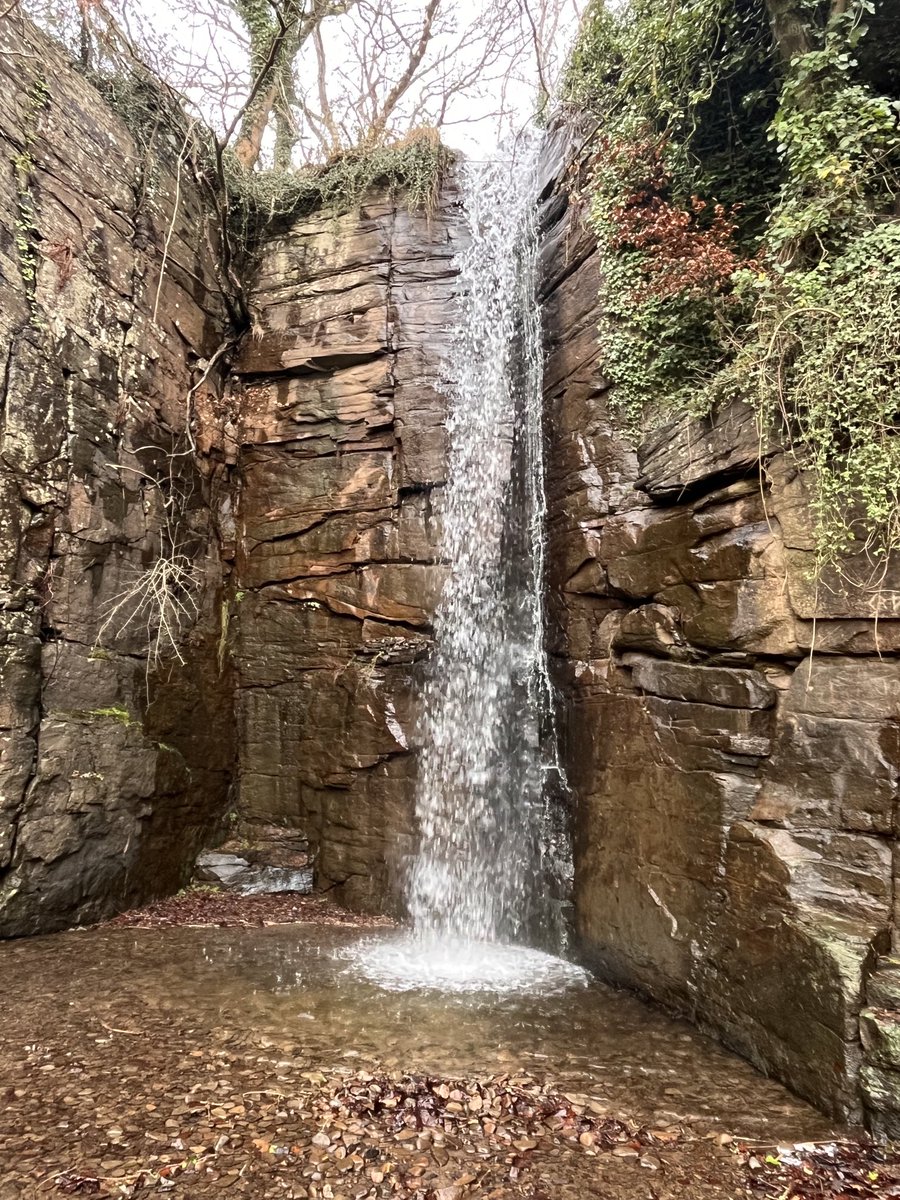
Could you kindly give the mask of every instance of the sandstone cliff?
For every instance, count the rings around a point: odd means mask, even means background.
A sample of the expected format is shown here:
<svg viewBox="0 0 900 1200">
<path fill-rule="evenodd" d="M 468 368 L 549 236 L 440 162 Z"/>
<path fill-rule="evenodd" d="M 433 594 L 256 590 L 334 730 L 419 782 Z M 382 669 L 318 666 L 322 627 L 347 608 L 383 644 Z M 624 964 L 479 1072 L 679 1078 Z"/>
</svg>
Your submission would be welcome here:
<svg viewBox="0 0 900 1200">
<path fill-rule="evenodd" d="M 254 335 L 248 339 L 236 366 L 241 416 L 237 511 L 239 529 L 235 612 L 240 812 L 250 837 L 255 825 L 300 825 L 316 854 L 318 887 L 336 887 L 342 901 L 371 910 L 395 909 L 404 857 L 412 849 L 415 726 L 414 707 L 444 568 L 436 561 L 441 488 L 446 470 L 446 394 L 441 375 L 453 313 L 455 256 L 462 227 L 455 190 L 448 182 L 435 214 L 409 213 L 402 198 L 372 196 L 358 212 L 343 214 L 327 209 L 298 220 L 266 248 L 251 288 Z"/>
<path fill-rule="evenodd" d="M 228 524 L 227 414 L 215 372 L 188 398 L 228 328 L 213 242 L 206 241 L 203 204 L 174 144 L 141 145 L 55 47 L 26 24 L 9 19 L 0 36 L 0 649 L 0 935 L 59 927 L 181 885 L 193 856 L 226 804 L 234 757 L 229 679 L 217 659 L 223 572 L 221 532 Z M 182 662 L 168 652 L 156 663 L 151 647 L 160 634 L 159 611 L 139 604 L 154 565 L 178 551 L 191 578 L 183 595 Z M 120 601 L 126 606 L 104 631 L 104 623 Z"/>
<path fill-rule="evenodd" d="M 241 836 L 253 838 L 275 825 L 289 828 L 313 846 L 319 888 L 338 887 L 345 902 L 374 909 L 395 906 L 400 869 L 410 847 L 415 735 L 412 706 L 443 570 L 436 560 L 440 487 L 444 481 L 446 400 L 442 376 L 460 226 L 455 189 L 448 180 L 435 213 L 409 213 L 403 197 L 375 192 L 349 214 L 326 207 L 284 223 L 247 272 L 248 330 L 231 321 L 215 224 L 180 140 L 163 126 L 141 146 L 94 89 L 33 28 L 8 21 L 0 61 L 3 213 L 0 327 L 5 372 L 2 410 L 3 657 L 0 933 L 17 934 L 84 921 L 184 883 L 198 848 L 239 820 Z"/>
<path fill-rule="evenodd" d="M 96 92 L 35 32 L 6 23 L 0 48 L 0 668 L 0 936 L 58 928 L 180 886 L 198 849 L 237 817 L 247 836 L 272 824 L 294 828 L 315 850 L 317 883 L 360 909 L 396 908 L 399 870 L 414 841 L 415 707 L 444 569 L 437 556 L 447 394 L 442 375 L 462 224 L 451 179 L 432 218 L 407 212 L 402 198 L 372 193 L 355 212 L 299 215 L 268 241 L 247 287 L 252 333 L 232 326 L 214 229 L 178 141 L 139 144 Z M 675 423 L 633 448 L 617 428 L 597 354 L 599 263 L 561 181 L 568 152 L 562 135 L 548 141 L 542 215 L 545 300 L 549 637 L 562 703 L 565 758 L 576 811 L 576 926 L 581 953 L 604 974 L 685 1010 L 826 1109 L 900 1130 L 900 968 L 895 958 L 897 781 L 900 764 L 900 594 L 890 578 L 874 591 L 811 582 L 811 543 L 803 481 L 777 446 L 761 445 L 750 414 L 737 405 L 713 421 Z M 176 610 L 140 605 L 159 563 L 178 565 Z"/>
<path fill-rule="evenodd" d="M 545 147 L 548 182 L 544 196 L 546 372 L 551 640 L 562 695 L 565 759 L 576 802 L 576 921 L 580 948 L 597 970 L 693 1014 L 758 1064 L 832 1112 L 857 1118 L 864 1104 L 874 1124 L 899 1128 L 900 1060 L 888 1049 L 900 1018 L 896 972 L 887 954 L 896 935 L 897 788 L 900 759 L 900 591 L 890 576 L 872 591 L 812 577 L 812 537 L 801 478 L 778 447 L 761 446 L 752 412 L 736 405 L 711 421 L 682 421 L 657 430 L 635 449 L 619 432 L 600 366 L 596 332 L 601 263 L 559 181 L 567 156 L 565 130 Z M 872 1003 L 894 1015 L 864 1009 L 868 985 Z"/>
</svg>

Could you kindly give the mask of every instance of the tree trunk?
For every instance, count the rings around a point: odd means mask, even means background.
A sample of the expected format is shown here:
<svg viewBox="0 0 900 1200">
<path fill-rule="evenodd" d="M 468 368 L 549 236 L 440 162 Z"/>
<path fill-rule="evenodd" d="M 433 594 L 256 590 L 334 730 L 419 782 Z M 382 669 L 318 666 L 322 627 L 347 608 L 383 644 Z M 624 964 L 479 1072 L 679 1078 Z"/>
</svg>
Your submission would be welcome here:
<svg viewBox="0 0 900 1200">
<path fill-rule="evenodd" d="M 260 91 L 250 109 L 245 113 L 238 139 L 235 145 L 235 154 L 241 166 L 248 170 L 254 169 L 260 157 L 262 140 L 269 121 L 276 95 L 276 85 L 272 83 Z"/>
</svg>

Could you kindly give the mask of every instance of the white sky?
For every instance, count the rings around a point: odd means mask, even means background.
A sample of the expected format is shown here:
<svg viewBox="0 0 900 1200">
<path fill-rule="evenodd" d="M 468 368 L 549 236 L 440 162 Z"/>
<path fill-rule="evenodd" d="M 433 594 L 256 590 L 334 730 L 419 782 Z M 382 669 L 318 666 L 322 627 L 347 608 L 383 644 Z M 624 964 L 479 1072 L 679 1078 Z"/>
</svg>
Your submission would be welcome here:
<svg viewBox="0 0 900 1200">
<path fill-rule="evenodd" d="M 120 0 L 128 10 L 135 33 L 139 28 L 166 47 L 183 79 L 172 79 L 177 84 L 183 82 L 185 64 L 208 64 L 203 88 L 187 87 L 186 92 L 213 124 L 222 124 L 222 114 L 211 110 L 210 95 L 221 97 L 223 89 L 216 81 L 231 75 L 234 82 L 247 56 L 239 41 L 224 28 L 217 28 L 209 14 L 188 16 L 190 5 L 224 6 L 220 0 Z M 530 53 L 519 65 L 515 82 L 505 90 L 506 118 L 500 123 L 495 115 L 500 104 L 501 83 L 490 77 L 451 101 L 442 133 L 446 143 L 474 157 L 487 157 L 505 132 L 523 127 L 533 116 L 539 91 L 534 56 Z M 553 0 L 561 16 L 554 39 L 552 71 L 557 72 L 574 36 L 582 4 L 575 0 Z M 353 18 L 353 11 L 345 17 L 329 19 L 322 28 L 328 55 L 337 59 L 337 70 L 349 61 L 342 30 Z M 448 12 L 455 13 L 458 30 L 469 29 L 487 10 L 479 0 L 445 0 Z M 393 0 L 395 4 L 403 3 L 411 17 L 423 9 L 425 0 Z M 431 50 L 435 55 L 452 40 L 447 34 L 434 40 Z M 533 16 L 542 12 L 542 0 L 528 0 Z M 306 75 L 301 58 L 300 82 Z M 240 30 L 240 21 L 234 20 L 235 29 Z"/>
</svg>

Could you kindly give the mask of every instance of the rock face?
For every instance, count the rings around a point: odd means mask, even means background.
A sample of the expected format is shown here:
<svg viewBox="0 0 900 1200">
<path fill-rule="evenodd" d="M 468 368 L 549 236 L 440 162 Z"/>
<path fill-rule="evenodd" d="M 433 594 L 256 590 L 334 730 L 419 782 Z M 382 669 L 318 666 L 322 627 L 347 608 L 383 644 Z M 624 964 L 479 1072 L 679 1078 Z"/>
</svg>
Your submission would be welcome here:
<svg viewBox="0 0 900 1200">
<path fill-rule="evenodd" d="M 0 34 L 0 698 L 0 937 L 62 927 L 174 889 L 188 878 L 199 849 L 225 839 L 245 870 L 299 871 L 313 854 L 316 883 L 358 909 L 395 909 L 402 865 L 414 842 L 415 709 L 445 567 L 438 561 L 440 502 L 446 467 L 446 388 L 442 379 L 462 225 L 452 179 L 432 216 L 408 214 L 401 199 L 371 194 L 357 212 L 299 218 L 267 243 L 249 289 L 252 328 L 229 363 L 232 330 L 218 247 L 199 187 L 178 162 L 182 138 L 140 147 L 96 92 L 33 29 L 7 18 Z M 548 140 L 542 209 L 546 363 L 549 643 L 562 701 L 564 755 L 577 812 L 575 909 L 580 952 L 603 973 L 683 1009 L 822 1107 L 900 1136 L 900 946 L 897 939 L 897 784 L 900 767 L 900 578 L 868 577 L 862 555 L 842 577 L 813 582 L 806 482 L 776 444 L 760 444 L 751 413 L 737 404 L 711 421 L 677 422 L 632 447 L 619 431 L 599 362 L 596 328 L 601 262 L 560 184 L 568 150 L 561 135 Z"/>
<path fill-rule="evenodd" d="M 221 352 L 233 336 L 213 225 L 174 136 L 142 149 L 100 97 L 27 22 L 3 23 L 0 189 L 0 359 L 3 363 L 0 494 L 0 672 L 0 936 L 88 920 L 185 882 L 199 848 L 232 830 L 251 844 L 278 843 L 273 827 L 310 842 L 319 885 L 359 908 L 394 907 L 400 863 L 411 842 L 414 767 L 412 701 L 444 572 L 435 555 L 446 447 L 443 367 L 460 227 L 455 188 L 448 182 L 435 214 L 410 214 L 401 198 L 374 194 L 354 213 L 324 210 L 300 219 L 268 243 L 248 287 L 252 325 L 235 359 Z"/>
<path fill-rule="evenodd" d="M 207 247 L 200 196 L 177 161 L 179 147 L 142 147 L 54 46 L 16 16 L 0 24 L 0 936 L 55 928 L 179 886 L 226 802 L 234 755 L 229 681 L 216 661 L 223 571 L 218 532 L 227 507 L 226 415 L 214 371 L 203 383 L 199 366 L 215 352 L 227 324 L 214 245 Z M 157 664 L 150 646 L 168 647 L 160 616 L 176 629 L 183 660 L 166 653 Z M 161 582 L 179 606 L 154 605 L 151 591 Z"/>
<path fill-rule="evenodd" d="M 441 489 L 446 472 L 446 397 L 440 374 L 453 319 L 454 267 L 462 227 L 452 183 L 432 216 L 408 212 L 401 198 L 370 197 L 359 211 L 343 215 L 327 209 L 299 221 L 268 245 L 252 288 L 253 331 L 236 366 L 240 377 L 241 443 L 235 630 L 239 740 L 239 809 L 246 824 L 293 824 L 304 830 L 316 854 L 318 887 L 338 889 L 342 902 L 376 911 L 394 907 L 403 859 L 411 848 L 415 734 L 413 706 L 444 571 L 436 559 Z"/>
<path fill-rule="evenodd" d="M 0 936 L 83 921 L 184 883 L 200 847 L 231 831 L 252 844 L 276 846 L 283 831 L 311 843 L 319 888 L 339 887 L 344 902 L 371 909 L 394 907 L 401 860 L 411 845 L 415 734 L 411 709 L 444 570 L 435 559 L 446 446 L 446 397 L 441 375 L 452 311 L 459 219 L 455 185 L 448 181 L 435 214 L 409 214 L 402 198 L 375 193 L 351 214 L 325 209 L 295 222 L 269 241 L 247 286 L 252 326 L 236 356 L 222 352 L 234 339 L 214 225 L 174 135 L 141 148 L 93 88 L 26 21 L 3 22 L 0 189 L 0 376 L 0 650 Z"/>
<path fill-rule="evenodd" d="M 635 449 L 619 433 L 599 364 L 596 332 L 601 263 L 557 183 L 567 153 L 561 133 L 546 146 L 548 184 L 543 198 L 545 313 L 549 357 L 546 376 L 551 642 L 563 704 L 565 758 L 577 808 L 575 909 L 580 950 L 599 971 L 687 1011 L 757 1063 L 836 1115 L 867 1117 L 880 1130 L 900 1132 L 900 996 L 896 959 L 884 958 L 897 929 L 894 906 L 900 725 L 900 593 L 894 578 L 863 588 L 862 561 L 848 564 L 855 586 L 836 578 L 811 583 L 812 544 L 802 479 L 777 446 L 761 446 L 751 412 L 737 405 L 711 421 L 683 421 L 656 432 Z"/>
</svg>

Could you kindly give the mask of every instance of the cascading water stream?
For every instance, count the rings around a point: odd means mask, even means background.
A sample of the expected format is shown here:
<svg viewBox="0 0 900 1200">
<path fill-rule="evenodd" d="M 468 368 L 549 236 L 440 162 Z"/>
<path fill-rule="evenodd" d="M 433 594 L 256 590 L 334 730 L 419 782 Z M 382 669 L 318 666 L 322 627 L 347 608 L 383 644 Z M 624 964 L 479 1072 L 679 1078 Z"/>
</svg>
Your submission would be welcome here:
<svg viewBox="0 0 900 1200">
<path fill-rule="evenodd" d="M 421 746 L 416 806 L 421 845 L 407 875 L 407 901 L 413 924 L 413 937 L 372 947 L 363 967 L 384 986 L 511 987 L 544 982 L 572 983 L 580 970 L 550 955 L 515 944 L 529 938 L 558 951 L 564 942 L 563 900 L 567 889 L 568 862 L 558 817 L 563 781 L 557 755 L 543 625 L 543 555 L 545 504 L 543 484 L 541 320 L 537 301 L 536 172 L 538 140 L 519 140 L 513 159 L 464 164 L 461 175 L 469 241 L 459 257 L 461 303 L 447 373 L 451 388 L 449 472 L 442 508 L 442 557 L 449 569 L 435 621 L 436 648 L 422 699 Z"/>
<path fill-rule="evenodd" d="M 514 161 L 465 164 L 463 186 L 470 242 L 459 258 L 462 303 L 448 372 L 453 385 L 448 483 L 442 513 L 442 556 L 451 568 L 436 616 L 436 652 L 423 700 L 423 744 L 416 803 L 422 844 L 409 876 L 408 901 L 416 932 L 426 937 L 503 942 L 521 937 L 534 915 L 534 883 L 540 876 L 548 788 L 557 763 L 546 755 L 540 727 L 552 718 L 543 639 L 542 560 L 544 506 L 541 419 L 542 352 L 535 286 L 537 243 L 534 226 L 536 142 L 520 144 Z"/>
</svg>

